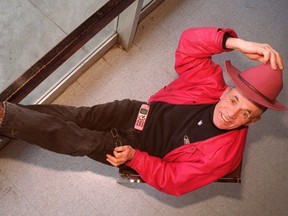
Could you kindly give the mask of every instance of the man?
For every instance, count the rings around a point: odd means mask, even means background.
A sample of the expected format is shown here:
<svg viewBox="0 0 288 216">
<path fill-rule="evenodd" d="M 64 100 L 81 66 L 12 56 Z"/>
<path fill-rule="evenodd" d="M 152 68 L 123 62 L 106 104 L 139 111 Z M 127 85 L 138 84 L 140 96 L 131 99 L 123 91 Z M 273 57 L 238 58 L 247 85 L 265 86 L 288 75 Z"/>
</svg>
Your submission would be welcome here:
<svg viewBox="0 0 288 216">
<path fill-rule="evenodd" d="M 100 162 L 117 166 L 124 164 L 131 167 L 138 172 L 145 182 L 165 193 L 176 195 L 181 195 L 208 184 L 233 171 L 239 164 L 243 155 L 248 126 L 258 121 L 264 111 L 268 108 L 276 110 L 287 110 L 287 108 L 276 99 L 282 88 L 282 73 L 283 65 L 280 55 L 269 45 L 249 42 L 238 38 L 235 32 L 230 29 L 204 28 L 193 28 L 185 31 L 182 35 L 176 53 L 175 69 L 179 77 L 151 97 L 147 104 L 139 101 L 124 100 L 90 107 L 71 107 L 55 105 L 36 105 L 24 106 L 4 102 L 0 110 L 1 125 L 0 133 L 6 136 L 23 140 L 55 152 L 77 156 L 87 156 Z M 251 59 L 259 61 L 263 64 L 241 72 L 230 63 L 226 61 L 226 68 L 235 85 L 233 88 L 228 87 L 224 81 L 221 67 L 213 62 L 211 57 L 216 54 L 237 49 Z"/>
</svg>

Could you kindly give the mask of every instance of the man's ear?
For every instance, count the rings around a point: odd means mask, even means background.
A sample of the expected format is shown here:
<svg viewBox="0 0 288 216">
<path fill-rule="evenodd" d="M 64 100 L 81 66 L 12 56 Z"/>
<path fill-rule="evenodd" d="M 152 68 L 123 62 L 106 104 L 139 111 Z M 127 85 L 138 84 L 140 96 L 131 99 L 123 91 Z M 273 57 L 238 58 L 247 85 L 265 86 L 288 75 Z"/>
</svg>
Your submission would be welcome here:
<svg viewBox="0 0 288 216">
<path fill-rule="evenodd" d="M 230 92 L 232 88 L 231 87 L 227 87 L 220 97 L 221 100 L 224 96 L 225 95 L 229 92 Z"/>
</svg>

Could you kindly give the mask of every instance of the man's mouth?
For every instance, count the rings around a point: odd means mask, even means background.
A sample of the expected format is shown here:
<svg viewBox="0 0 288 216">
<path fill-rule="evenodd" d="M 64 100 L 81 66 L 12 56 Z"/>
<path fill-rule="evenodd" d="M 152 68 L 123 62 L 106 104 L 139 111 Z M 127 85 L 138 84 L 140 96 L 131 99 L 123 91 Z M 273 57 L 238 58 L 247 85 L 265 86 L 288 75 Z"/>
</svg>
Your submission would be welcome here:
<svg viewBox="0 0 288 216">
<path fill-rule="evenodd" d="M 222 118 L 224 122 L 228 123 L 232 123 L 224 116 L 221 112 L 221 118 Z"/>
</svg>

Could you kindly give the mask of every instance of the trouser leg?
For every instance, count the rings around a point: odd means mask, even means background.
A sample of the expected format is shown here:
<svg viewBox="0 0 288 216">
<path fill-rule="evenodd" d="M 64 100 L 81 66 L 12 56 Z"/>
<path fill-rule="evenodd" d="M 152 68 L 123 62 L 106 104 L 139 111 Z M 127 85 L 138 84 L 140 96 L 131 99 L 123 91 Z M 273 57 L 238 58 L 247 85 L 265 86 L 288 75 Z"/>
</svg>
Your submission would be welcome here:
<svg viewBox="0 0 288 216">
<path fill-rule="evenodd" d="M 109 130 L 112 128 L 124 128 L 131 125 L 131 123 L 134 124 L 134 122 L 129 122 L 132 120 L 131 118 L 135 111 L 138 112 L 139 108 L 143 102 L 126 99 L 121 101 L 116 101 L 103 104 L 96 105 L 91 107 L 75 107 L 59 105 L 49 104 L 51 105 L 17 105 L 24 108 L 46 114 L 50 114 L 66 121 L 72 121 L 80 127 L 85 128 L 92 130 L 103 131 Z"/>
<path fill-rule="evenodd" d="M 136 118 L 137 112 L 142 102 L 124 100 L 91 107 L 78 107 L 80 108 L 56 105 L 32 105 L 26 106 L 7 103 L 4 103 L 4 114 L 0 130 L 0 134 L 10 137 L 23 140 L 49 150 L 59 153 L 77 156 L 82 156 L 87 155 L 92 158 L 101 162 L 106 163 L 105 154 L 112 152 L 115 146 L 114 140 L 111 136 L 110 129 L 115 127 L 120 130 L 124 130 L 131 128 Z"/>
</svg>

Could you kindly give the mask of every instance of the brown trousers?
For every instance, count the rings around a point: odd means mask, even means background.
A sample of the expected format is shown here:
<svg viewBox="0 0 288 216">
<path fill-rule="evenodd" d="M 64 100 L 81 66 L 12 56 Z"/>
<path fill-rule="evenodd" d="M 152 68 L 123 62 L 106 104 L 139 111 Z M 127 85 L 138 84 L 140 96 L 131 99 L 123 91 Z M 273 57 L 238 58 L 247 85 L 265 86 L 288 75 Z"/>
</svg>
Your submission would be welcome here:
<svg viewBox="0 0 288 216">
<path fill-rule="evenodd" d="M 122 145 L 130 145 L 137 149 L 139 137 L 139 132 L 133 129 L 136 118 L 140 107 L 143 102 L 126 99 L 127 100 L 117 101 L 90 107 L 74 107 L 59 105 L 20 105 L 4 102 L 3 105 L 3 117 L 0 129 L 0 134 L 15 139 L 19 139 L 54 152 L 75 156 L 87 156 L 97 161 L 107 164 L 106 159 L 106 153 L 111 154 L 120 138 Z M 112 128 L 114 132 L 111 133 Z"/>
</svg>

